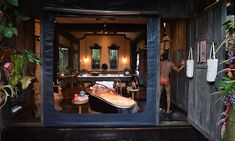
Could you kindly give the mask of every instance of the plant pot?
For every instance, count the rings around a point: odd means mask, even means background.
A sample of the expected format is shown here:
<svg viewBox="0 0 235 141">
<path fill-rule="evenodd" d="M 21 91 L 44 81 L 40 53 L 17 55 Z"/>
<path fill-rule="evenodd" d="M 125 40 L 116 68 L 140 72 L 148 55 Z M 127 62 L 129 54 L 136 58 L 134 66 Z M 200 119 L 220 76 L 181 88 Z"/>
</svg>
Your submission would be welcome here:
<svg viewBox="0 0 235 141">
<path fill-rule="evenodd" d="M 234 141 L 235 139 L 235 108 L 231 106 L 230 109 L 230 110 L 227 121 L 226 126 L 224 137 L 224 141 Z"/>
</svg>

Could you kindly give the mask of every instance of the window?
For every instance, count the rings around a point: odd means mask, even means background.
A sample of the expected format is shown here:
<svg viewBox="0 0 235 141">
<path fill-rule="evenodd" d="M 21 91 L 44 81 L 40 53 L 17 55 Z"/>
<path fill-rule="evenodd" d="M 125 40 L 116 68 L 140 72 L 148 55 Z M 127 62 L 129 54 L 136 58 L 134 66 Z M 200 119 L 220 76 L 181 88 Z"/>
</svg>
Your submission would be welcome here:
<svg viewBox="0 0 235 141">
<path fill-rule="evenodd" d="M 100 57 L 101 59 L 100 55 L 101 51 L 101 47 L 97 44 L 94 44 L 94 45 L 89 48 L 91 48 L 92 60 L 92 69 L 100 69 Z"/>
<path fill-rule="evenodd" d="M 118 67 L 118 50 L 110 49 L 110 68 L 113 69 L 117 69 Z"/>
<path fill-rule="evenodd" d="M 72 56 L 73 58 L 73 68 L 74 70 L 78 70 L 78 62 L 79 64 L 78 59 L 79 61 L 78 54 L 78 45 L 77 44 L 73 44 Z"/>
<path fill-rule="evenodd" d="M 118 69 L 118 52 L 119 46 L 118 46 L 114 44 L 112 44 L 109 48 L 109 52 L 110 66 L 111 69 Z"/>
<path fill-rule="evenodd" d="M 59 71 L 61 72 L 65 72 L 66 71 L 66 67 L 68 67 L 68 49 L 69 48 L 65 47 L 60 46 L 59 49 Z"/>
</svg>

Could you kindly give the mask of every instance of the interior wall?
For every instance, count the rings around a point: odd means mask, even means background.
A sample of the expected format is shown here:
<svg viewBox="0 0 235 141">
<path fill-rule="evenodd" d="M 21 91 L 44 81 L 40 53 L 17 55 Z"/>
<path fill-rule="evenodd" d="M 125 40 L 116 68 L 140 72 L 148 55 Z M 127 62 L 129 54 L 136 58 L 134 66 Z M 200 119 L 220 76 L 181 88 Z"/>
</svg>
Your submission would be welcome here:
<svg viewBox="0 0 235 141">
<path fill-rule="evenodd" d="M 164 32 L 163 27 L 164 29 L 163 24 L 164 23 L 162 20 L 161 33 L 161 37 L 160 48 L 160 52 L 162 55 L 164 51 L 164 47 L 166 49 L 171 49 L 172 48 L 171 43 L 171 41 L 163 41 L 163 36 Z M 173 23 L 169 22 L 165 22 L 166 24 L 165 31 L 166 29 L 166 35 L 170 37 L 171 37 L 171 33 L 172 35 L 171 30 L 171 24 Z"/>
<path fill-rule="evenodd" d="M 176 64 L 177 66 L 181 66 L 181 61 L 186 59 L 187 38 L 187 21 L 182 19 L 183 20 L 162 20 L 161 33 L 161 38 L 160 51 L 162 55 L 165 49 L 169 51 L 169 60 Z M 170 76 L 171 86 L 171 97 L 173 104 L 185 111 L 187 111 L 187 100 L 188 102 L 187 95 L 187 80 L 185 76 L 185 70 L 183 69 L 180 73 L 173 71 L 172 72 Z M 166 34 L 169 38 L 168 42 L 163 40 L 164 28 L 163 23 L 165 23 L 166 24 L 165 28 L 166 32 Z"/>
<path fill-rule="evenodd" d="M 59 34 L 59 43 L 65 46 L 66 47 L 70 47 L 70 45 L 71 45 L 69 40 L 63 36 Z"/>
<path fill-rule="evenodd" d="M 109 48 L 107 48 L 113 44 L 114 44 L 120 47 L 119 49 L 118 56 L 119 54 L 118 61 L 118 71 L 123 71 L 125 67 L 130 68 L 130 40 L 124 38 L 126 37 L 122 35 L 86 35 L 85 38 L 80 40 L 80 67 L 81 69 L 85 69 L 89 71 L 92 70 L 91 67 L 91 51 L 90 46 L 91 46 L 95 43 L 97 43 L 100 47 L 101 45 L 101 58 L 100 65 L 102 65 L 104 63 L 108 64 L 109 67 Z M 127 58 L 126 63 L 123 62 L 124 55 Z M 88 60 L 89 58 L 88 62 L 85 62 L 84 59 L 87 55 Z"/>
<path fill-rule="evenodd" d="M 65 37 L 65 35 L 58 34 L 58 38 L 59 44 L 57 43 L 55 50 L 58 50 L 58 46 L 59 48 L 62 44 L 62 47 L 67 47 L 68 49 L 68 66 L 66 67 L 73 68 L 73 69 L 74 72 L 78 70 L 79 70 L 79 60 L 78 55 L 79 57 L 78 52 L 79 54 L 78 50 L 79 46 L 78 48 L 78 42 L 75 42 L 78 40 L 74 40 L 75 36 L 73 39 L 69 39 L 69 37 Z M 59 57 L 60 56 L 56 56 L 60 53 L 55 53 L 55 57 Z"/>
<path fill-rule="evenodd" d="M 41 117 L 41 72 L 40 74 L 41 70 L 41 66 L 39 65 L 37 65 L 35 71 L 36 80 L 38 81 L 34 82 L 34 110 L 35 116 L 36 118 Z M 35 35 L 37 38 L 35 40 L 35 53 L 39 59 L 40 57 L 41 59 L 41 53 L 40 49 L 41 51 L 40 44 L 40 31 L 41 33 L 40 25 L 40 23 L 41 25 L 40 20 L 35 20 Z"/>
</svg>

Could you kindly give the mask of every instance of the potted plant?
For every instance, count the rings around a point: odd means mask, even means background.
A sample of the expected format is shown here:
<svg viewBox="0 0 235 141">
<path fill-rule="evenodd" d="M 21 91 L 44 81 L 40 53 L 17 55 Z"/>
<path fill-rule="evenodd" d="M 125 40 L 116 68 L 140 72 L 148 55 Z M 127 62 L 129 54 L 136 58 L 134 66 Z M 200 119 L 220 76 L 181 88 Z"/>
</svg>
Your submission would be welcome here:
<svg viewBox="0 0 235 141">
<path fill-rule="evenodd" d="M 226 37 L 219 46 L 216 52 L 222 47 L 226 44 L 225 49 L 227 53 L 227 59 L 221 62 L 220 64 L 225 64 L 226 68 L 218 72 L 218 74 L 224 72 L 223 76 L 219 81 L 218 91 L 213 94 L 220 94 L 220 99 L 224 100 L 225 106 L 225 110 L 222 114 L 222 118 L 220 122 L 221 124 L 222 122 L 221 131 L 221 137 L 226 141 L 233 141 L 235 138 L 235 125 L 234 127 L 235 121 L 234 123 L 235 117 L 235 72 L 234 74 L 235 68 L 235 38 L 235 21 L 233 20 L 229 20 L 224 23 L 227 33 L 226 32 Z"/>
<path fill-rule="evenodd" d="M 5 49 L 1 49 L 1 52 L 3 52 L 3 54 L 1 54 L 0 67 L 0 109 L 6 104 L 8 97 L 17 97 L 17 93 L 19 89 L 19 87 L 23 89 L 26 89 L 34 78 L 34 76 L 29 76 L 24 74 L 23 71 L 24 65 L 28 62 L 30 62 L 36 64 L 40 64 L 40 60 L 37 58 L 35 54 L 30 51 L 26 50 L 20 53 L 15 51 L 16 50 Z"/>
</svg>

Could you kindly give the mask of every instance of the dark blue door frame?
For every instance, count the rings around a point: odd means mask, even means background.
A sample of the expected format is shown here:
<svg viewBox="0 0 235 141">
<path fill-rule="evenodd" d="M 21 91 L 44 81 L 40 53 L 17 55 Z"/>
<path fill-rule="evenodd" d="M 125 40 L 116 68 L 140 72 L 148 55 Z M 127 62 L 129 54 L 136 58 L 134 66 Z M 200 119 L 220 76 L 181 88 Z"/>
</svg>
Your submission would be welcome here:
<svg viewBox="0 0 235 141">
<path fill-rule="evenodd" d="M 147 83 L 147 100 L 145 109 L 143 112 L 134 114 L 101 114 L 97 115 L 89 114 L 66 114 L 58 112 L 54 109 L 53 92 L 53 53 L 55 33 L 55 25 L 54 21 L 56 15 L 53 13 L 43 12 L 41 32 L 42 32 L 41 43 L 42 71 L 41 81 L 42 99 L 42 113 L 43 125 L 46 126 L 87 126 L 115 127 L 138 126 L 154 126 L 158 125 L 159 121 L 159 115 L 158 111 L 159 107 L 160 88 L 159 81 L 160 73 L 159 69 L 160 63 L 160 48 L 159 50 L 160 42 L 160 16 L 147 16 L 147 58 L 148 68 L 147 76 L 148 74 Z"/>
</svg>

